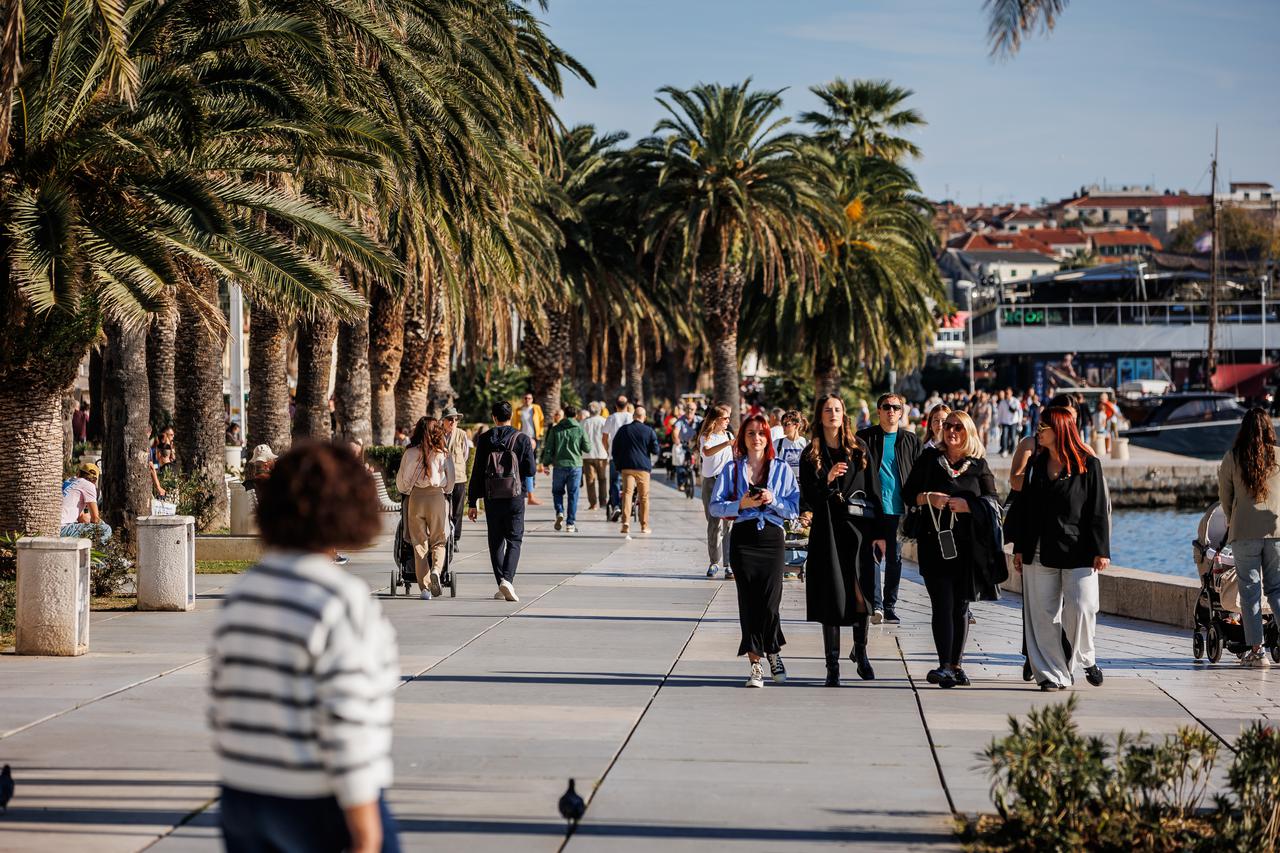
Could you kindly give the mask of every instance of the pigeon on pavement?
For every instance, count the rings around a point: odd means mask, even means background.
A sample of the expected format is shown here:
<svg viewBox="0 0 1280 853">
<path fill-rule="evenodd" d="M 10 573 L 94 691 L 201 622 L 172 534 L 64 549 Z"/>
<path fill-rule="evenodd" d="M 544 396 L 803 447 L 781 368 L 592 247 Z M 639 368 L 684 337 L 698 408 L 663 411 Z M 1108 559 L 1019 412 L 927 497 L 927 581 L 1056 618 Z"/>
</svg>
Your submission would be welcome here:
<svg viewBox="0 0 1280 853">
<path fill-rule="evenodd" d="M 12 798 L 15 790 L 15 784 L 13 780 L 10 766 L 6 763 L 0 770 L 0 808 L 7 813 L 7 808 L 8 804 Z"/>
<path fill-rule="evenodd" d="M 576 792 L 574 779 L 570 779 L 567 790 L 559 800 L 559 812 L 575 829 L 585 812 L 586 804 L 580 795 Z"/>
</svg>

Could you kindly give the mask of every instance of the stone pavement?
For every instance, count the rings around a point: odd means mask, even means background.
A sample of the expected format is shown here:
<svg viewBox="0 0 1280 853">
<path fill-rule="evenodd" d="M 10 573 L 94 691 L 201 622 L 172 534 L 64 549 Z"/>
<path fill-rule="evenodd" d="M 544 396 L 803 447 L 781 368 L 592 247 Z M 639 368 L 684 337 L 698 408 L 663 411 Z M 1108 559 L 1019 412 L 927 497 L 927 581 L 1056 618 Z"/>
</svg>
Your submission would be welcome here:
<svg viewBox="0 0 1280 853">
<path fill-rule="evenodd" d="M 901 626 L 873 628 L 874 682 L 859 682 L 846 661 L 842 690 L 823 689 L 820 632 L 803 621 L 803 587 L 788 583 L 783 604 L 790 683 L 746 691 L 732 583 L 705 580 L 702 507 L 663 487 L 654 488 L 653 536 L 624 540 L 598 514 L 584 513 L 575 538 L 552 532 L 550 505 L 533 508 L 518 583 L 521 603 L 494 601 L 481 528 L 467 523 L 459 556 L 460 598 L 429 601 L 388 596 L 389 536 L 348 566 L 371 584 L 398 632 L 404 682 L 398 692 L 395 734 L 396 783 L 388 794 L 407 850 L 776 850 L 854 847 L 879 850 L 958 849 L 950 834 L 952 811 L 989 811 L 988 780 L 975 753 L 1006 726 L 1006 717 L 1054 700 L 1020 681 L 1019 600 L 977 604 L 967 664 L 975 686 L 943 691 L 923 683 L 934 662 L 925 593 L 911 571 L 904 580 Z M 0 657 L 0 759 L 13 765 L 20 790 L 7 816 L 0 816 L 0 850 L 217 851 L 215 768 L 204 723 L 207 640 L 218 601 L 233 576 L 200 576 L 200 599 L 195 613 L 101 613 L 94 616 L 89 656 L 65 659 Z M 1250 719 L 1280 717 L 1280 673 L 1192 663 L 1186 634 L 1139 621 L 1103 618 L 1097 642 L 1108 682 L 1098 690 L 1079 681 L 1080 723 L 1088 732 L 1163 731 L 1200 723 L 1228 741 Z M 567 844 L 555 803 L 571 775 L 590 804 L 584 824 Z"/>
</svg>

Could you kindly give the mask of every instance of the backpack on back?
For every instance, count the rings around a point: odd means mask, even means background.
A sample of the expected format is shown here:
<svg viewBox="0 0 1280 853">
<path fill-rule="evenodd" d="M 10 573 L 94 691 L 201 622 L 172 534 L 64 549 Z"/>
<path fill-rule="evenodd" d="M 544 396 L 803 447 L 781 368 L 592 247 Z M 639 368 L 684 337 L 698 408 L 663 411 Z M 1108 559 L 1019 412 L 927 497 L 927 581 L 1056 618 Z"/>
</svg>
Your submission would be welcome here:
<svg viewBox="0 0 1280 853">
<path fill-rule="evenodd" d="M 509 440 L 502 445 L 492 447 L 485 461 L 485 496 L 487 500 L 508 499 L 515 499 L 523 496 L 523 481 L 519 471 L 519 460 L 514 450 L 514 444 L 521 434 L 517 432 L 512 435 Z"/>
</svg>

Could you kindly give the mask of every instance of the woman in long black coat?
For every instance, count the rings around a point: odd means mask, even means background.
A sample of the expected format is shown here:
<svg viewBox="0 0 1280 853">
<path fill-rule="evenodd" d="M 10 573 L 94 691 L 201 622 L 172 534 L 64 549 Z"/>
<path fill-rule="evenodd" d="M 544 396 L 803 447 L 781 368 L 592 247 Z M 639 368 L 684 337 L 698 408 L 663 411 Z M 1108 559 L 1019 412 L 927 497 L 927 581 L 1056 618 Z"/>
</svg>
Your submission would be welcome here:
<svg viewBox="0 0 1280 853">
<path fill-rule="evenodd" d="M 877 516 L 881 504 L 877 468 L 871 464 L 867 445 L 857 437 L 839 396 L 827 395 L 818 399 L 813 420 L 812 440 L 802 456 L 800 466 L 800 486 L 802 496 L 813 513 L 805 573 L 807 621 L 822 623 L 827 673 L 826 686 L 839 686 L 839 637 L 841 626 L 852 626 L 854 643 L 850 656 L 862 680 L 874 679 L 874 671 L 867 654 L 868 621 L 875 592 L 875 547 L 884 548 L 884 541 L 879 536 Z"/>
</svg>

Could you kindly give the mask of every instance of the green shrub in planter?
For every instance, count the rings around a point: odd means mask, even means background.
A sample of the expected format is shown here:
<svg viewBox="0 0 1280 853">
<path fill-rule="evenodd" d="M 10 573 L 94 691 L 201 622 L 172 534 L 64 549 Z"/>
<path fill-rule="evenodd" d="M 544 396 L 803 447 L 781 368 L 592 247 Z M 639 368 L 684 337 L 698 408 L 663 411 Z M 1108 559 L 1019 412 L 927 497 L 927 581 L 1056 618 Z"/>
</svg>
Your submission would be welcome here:
<svg viewBox="0 0 1280 853">
<path fill-rule="evenodd" d="M 1235 756 L 1227 772 L 1230 794 L 1217 797 L 1217 834 L 1221 849 L 1257 851 L 1276 850 L 1280 845 L 1280 730 L 1256 721 L 1240 735 L 1235 745 Z"/>
<path fill-rule="evenodd" d="M 400 501 L 401 497 L 395 485 L 395 479 L 405 448 L 397 445 L 374 445 L 364 449 L 365 461 L 381 474 L 389 494 L 393 501 Z"/>
</svg>

